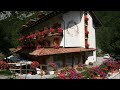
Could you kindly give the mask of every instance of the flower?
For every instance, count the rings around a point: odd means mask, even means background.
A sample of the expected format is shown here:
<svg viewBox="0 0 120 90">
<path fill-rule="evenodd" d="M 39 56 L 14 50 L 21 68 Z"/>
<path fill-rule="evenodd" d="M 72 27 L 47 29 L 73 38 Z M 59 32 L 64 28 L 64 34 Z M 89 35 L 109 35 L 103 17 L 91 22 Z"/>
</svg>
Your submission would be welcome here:
<svg viewBox="0 0 120 90">
<path fill-rule="evenodd" d="M 0 69 L 4 70 L 5 69 L 9 69 L 10 65 L 9 67 L 9 64 L 4 61 L 0 61 Z"/>
<path fill-rule="evenodd" d="M 62 33 L 63 31 L 63 29 L 62 28 L 58 28 L 58 33 Z"/>
<path fill-rule="evenodd" d="M 45 34 L 43 30 L 41 33 L 41 35 L 44 35 Z"/>
<path fill-rule="evenodd" d="M 54 33 L 55 30 L 52 28 L 50 28 L 50 33 Z"/>
<path fill-rule="evenodd" d="M 35 61 L 33 61 L 30 66 L 32 69 L 35 69 L 39 66 L 39 62 Z"/>
<path fill-rule="evenodd" d="M 56 64 L 52 62 L 51 62 L 47 64 L 49 65 L 47 66 L 53 67 L 54 70 L 58 69 L 57 68 Z"/>
<path fill-rule="evenodd" d="M 21 38 L 19 38 L 18 41 L 21 41 L 25 38 L 23 37 Z"/>
<path fill-rule="evenodd" d="M 49 32 L 49 30 L 47 28 L 45 31 L 44 29 L 44 34 L 48 34 Z"/>
<path fill-rule="evenodd" d="M 29 39 L 31 38 L 29 34 L 26 38 Z"/>
<path fill-rule="evenodd" d="M 89 20 L 87 14 L 84 18 L 86 22 L 87 21 Z"/>
<path fill-rule="evenodd" d="M 39 31 L 37 35 L 40 36 L 43 34 Z"/>
<path fill-rule="evenodd" d="M 40 49 L 41 47 L 41 45 L 37 45 L 36 49 Z"/>
<path fill-rule="evenodd" d="M 85 35 L 88 35 L 89 33 L 89 31 L 87 29 L 85 32 Z"/>
<path fill-rule="evenodd" d="M 59 49 L 59 45 L 55 45 L 54 48 L 55 49 Z"/>
</svg>

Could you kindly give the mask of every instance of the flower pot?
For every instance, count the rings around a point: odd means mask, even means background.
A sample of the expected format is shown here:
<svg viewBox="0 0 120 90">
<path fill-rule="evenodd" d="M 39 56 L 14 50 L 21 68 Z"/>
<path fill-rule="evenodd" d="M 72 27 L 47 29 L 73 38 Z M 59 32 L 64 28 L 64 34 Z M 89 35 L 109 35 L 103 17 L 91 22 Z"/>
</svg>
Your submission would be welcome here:
<svg viewBox="0 0 120 90">
<path fill-rule="evenodd" d="M 90 19 L 86 16 L 84 17 L 85 21 L 88 21 Z"/>
</svg>

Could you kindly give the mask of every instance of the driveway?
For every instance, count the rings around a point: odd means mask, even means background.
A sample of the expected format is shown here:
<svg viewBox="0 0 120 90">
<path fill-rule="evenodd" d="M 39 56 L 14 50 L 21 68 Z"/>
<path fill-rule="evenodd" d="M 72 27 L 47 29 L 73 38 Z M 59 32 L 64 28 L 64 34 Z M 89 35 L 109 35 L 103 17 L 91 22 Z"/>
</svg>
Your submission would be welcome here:
<svg viewBox="0 0 120 90">
<path fill-rule="evenodd" d="M 92 65 L 95 66 L 102 64 L 102 63 L 105 59 L 102 58 L 104 57 L 97 57 L 97 61 Z"/>
</svg>

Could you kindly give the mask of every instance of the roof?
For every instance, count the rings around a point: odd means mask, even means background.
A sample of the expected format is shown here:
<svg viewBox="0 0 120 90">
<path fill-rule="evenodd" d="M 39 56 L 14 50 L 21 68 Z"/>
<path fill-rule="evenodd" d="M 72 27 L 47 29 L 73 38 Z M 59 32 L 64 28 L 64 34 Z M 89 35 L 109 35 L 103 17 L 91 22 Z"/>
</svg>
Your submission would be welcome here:
<svg viewBox="0 0 120 90">
<path fill-rule="evenodd" d="M 96 26 L 101 26 L 102 24 L 101 20 L 97 17 L 95 12 L 91 11 L 88 12 L 92 15 L 93 19 L 94 23 L 95 21 Z"/>
<path fill-rule="evenodd" d="M 69 11 L 51 11 L 47 13 L 42 13 L 45 15 L 43 16 L 37 20 L 33 22 L 33 23 L 26 27 L 20 29 L 20 33 L 24 32 L 25 31 L 34 26 L 38 25 L 38 24 L 43 22 L 61 13 L 65 13 Z M 95 21 L 96 26 L 99 26 L 103 24 L 101 22 L 93 11 L 89 11 L 89 13 L 92 15 L 93 19 L 94 23 Z M 43 12 L 45 12 L 44 10 Z"/>
<path fill-rule="evenodd" d="M 97 49 L 91 48 L 87 49 L 83 48 L 61 48 L 57 49 L 51 48 L 43 48 L 36 50 L 28 54 L 30 55 L 37 56 L 50 55 L 58 54 L 71 53 L 79 52 L 88 51 L 93 51 Z"/>
<path fill-rule="evenodd" d="M 69 12 L 67 11 L 51 11 L 48 13 L 44 13 L 45 11 L 42 13 L 40 13 L 45 15 L 43 16 L 37 20 L 35 21 L 33 21 L 35 22 L 31 24 L 27 27 L 22 28 L 20 29 L 20 33 L 22 33 L 22 32 L 27 30 L 32 27 L 37 25 L 53 17 L 61 13 Z"/>
</svg>

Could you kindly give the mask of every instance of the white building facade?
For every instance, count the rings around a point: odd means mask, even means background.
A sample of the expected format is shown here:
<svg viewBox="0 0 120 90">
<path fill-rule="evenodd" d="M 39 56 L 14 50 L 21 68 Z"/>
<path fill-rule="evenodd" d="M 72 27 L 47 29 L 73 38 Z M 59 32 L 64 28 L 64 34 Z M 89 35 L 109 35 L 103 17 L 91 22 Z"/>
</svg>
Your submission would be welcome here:
<svg viewBox="0 0 120 90">
<path fill-rule="evenodd" d="M 95 27 L 101 25 L 101 23 L 97 17 L 96 16 L 94 12 L 90 11 L 67 11 L 67 12 L 56 14 L 58 15 L 53 15 L 54 13 L 50 15 L 47 16 L 53 16 L 45 21 L 37 25 L 39 26 L 41 25 L 40 29 L 41 28 L 48 27 L 48 28 L 52 26 L 53 24 L 57 22 L 62 29 L 63 31 L 61 36 L 54 35 L 49 37 L 49 34 L 48 36 L 44 38 L 44 42 L 46 39 L 47 43 L 49 41 L 49 45 L 48 46 L 52 48 L 47 48 L 45 47 L 46 45 L 43 45 L 43 48 L 37 49 L 39 50 L 34 50 L 30 55 L 34 56 L 38 56 L 37 60 L 41 62 L 40 63 L 48 64 L 50 62 L 54 62 L 57 64 L 58 68 L 69 66 L 73 66 L 78 64 L 80 63 L 87 64 L 88 66 L 89 62 L 90 62 L 94 63 L 96 60 L 96 40 L 95 31 Z M 42 41 L 38 40 L 39 42 L 36 44 L 42 44 L 44 43 L 42 39 Z M 55 49 L 53 47 L 58 44 L 59 48 Z M 46 15 L 45 17 L 47 17 Z"/>
<path fill-rule="evenodd" d="M 68 12 L 64 14 L 63 15 L 63 20 L 62 27 L 64 30 L 63 34 L 63 38 L 60 44 L 60 46 L 67 47 L 81 47 L 85 48 L 85 16 L 84 11 L 72 11 Z M 96 43 L 95 28 L 95 23 L 93 23 L 93 19 L 91 14 L 88 12 L 87 11 L 88 23 L 88 32 L 89 32 L 88 36 L 88 40 L 89 48 L 93 48 L 96 49 Z M 90 62 L 95 62 L 96 60 L 96 51 L 92 51 L 90 52 L 85 52 L 86 58 L 87 56 L 86 63 L 87 65 Z"/>
</svg>

